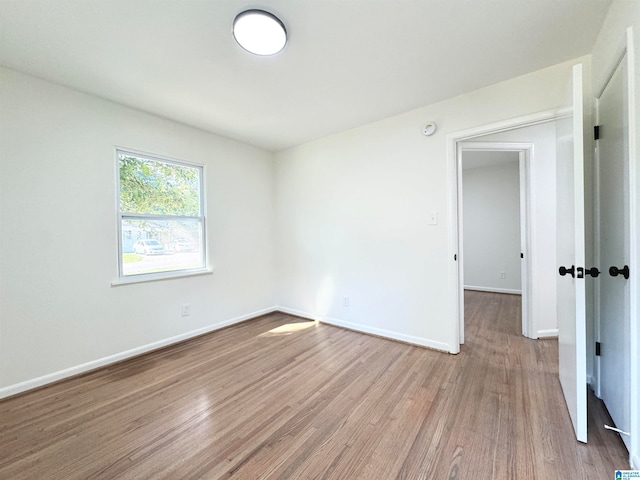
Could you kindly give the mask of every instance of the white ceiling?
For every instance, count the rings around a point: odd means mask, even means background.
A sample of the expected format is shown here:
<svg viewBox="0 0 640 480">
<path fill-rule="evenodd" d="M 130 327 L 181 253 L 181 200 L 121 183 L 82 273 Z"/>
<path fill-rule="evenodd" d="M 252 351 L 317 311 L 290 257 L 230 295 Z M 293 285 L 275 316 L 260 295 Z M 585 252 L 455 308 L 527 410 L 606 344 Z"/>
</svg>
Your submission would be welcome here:
<svg viewBox="0 0 640 480">
<path fill-rule="evenodd" d="M 375 121 L 589 53 L 608 9 L 611 0 L 257 0 L 0 0 L 0 64 L 5 66 L 111 100 L 274 151 Z M 255 57 L 237 46 L 230 31 L 235 15 L 246 8 L 262 8 L 279 15 L 290 33 L 288 46 L 275 57 Z"/>
</svg>

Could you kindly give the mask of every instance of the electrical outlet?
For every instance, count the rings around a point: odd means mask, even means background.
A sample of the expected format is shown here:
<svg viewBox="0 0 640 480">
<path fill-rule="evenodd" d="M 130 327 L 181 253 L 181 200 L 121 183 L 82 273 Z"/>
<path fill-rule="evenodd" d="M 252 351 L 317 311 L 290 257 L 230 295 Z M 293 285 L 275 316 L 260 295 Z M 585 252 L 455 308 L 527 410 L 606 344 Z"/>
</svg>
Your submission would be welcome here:
<svg viewBox="0 0 640 480">
<path fill-rule="evenodd" d="M 181 314 L 183 317 L 191 315 L 190 314 L 191 307 L 190 304 L 183 304 L 181 310 Z"/>
<path fill-rule="evenodd" d="M 499 279 L 505 279 L 506 277 L 506 273 L 505 271 L 501 271 L 499 274 Z"/>
<path fill-rule="evenodd" d="M 348 296 L 344 296 L 343 299 L 343 306 L 348 307 L 350 303 L 350 300 Z"/>
</svg>

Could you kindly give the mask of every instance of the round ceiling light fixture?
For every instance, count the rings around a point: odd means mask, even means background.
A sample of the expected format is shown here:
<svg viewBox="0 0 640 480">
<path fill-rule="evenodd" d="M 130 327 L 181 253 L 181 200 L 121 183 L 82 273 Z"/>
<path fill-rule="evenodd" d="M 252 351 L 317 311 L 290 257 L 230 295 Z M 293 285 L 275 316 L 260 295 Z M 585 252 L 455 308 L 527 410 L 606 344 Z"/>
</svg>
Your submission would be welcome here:
<svg viewBox="0 0 640 480">
<path fill-rule="evenodd" d="M 263 10 L 251 9 L 242 12 L 236 16 L 233 25 L 233 34 L 236 41 L 242 48 L 253 54 L 266 56 L 275 54 L 281 51 L 287 43 L 287 34 L 286 29 L 282 21 L 272 14 Z"/>
</svg>

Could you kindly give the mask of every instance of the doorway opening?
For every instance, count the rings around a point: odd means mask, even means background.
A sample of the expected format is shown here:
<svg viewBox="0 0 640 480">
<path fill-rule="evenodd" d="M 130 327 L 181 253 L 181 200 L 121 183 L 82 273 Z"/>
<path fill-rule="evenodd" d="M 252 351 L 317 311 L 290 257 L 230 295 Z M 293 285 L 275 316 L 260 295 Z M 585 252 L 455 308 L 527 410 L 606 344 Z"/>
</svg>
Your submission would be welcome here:
<svg viewBox="0 0 640 480">
<path fill-rule="evenodd" d="M 533 144 L 498 142 L 459 142 L 458 147 L 458 227 L 460 326 L 460 344 L 464 343 L 464 290 L 470 290 L 521 295 L 521 332 L 523 336 L 532 337 L 531 319 L 530 240 L 530 161 L 533 149 Z"/>
<path fill-rule="evenodd" d="M 526 310 L 523 316 L 523 331 L 528 338 L 553 337 L 558 335 L 556 307 L 556 223 L 555 219 L 556 201 L 555 165 L 558 122 L 572 117 L 572 108 L 562 108 L 537 113 L 452 133 L 447 136 L 447 155 L 449 175 L 451 215 L 449 221 L 452 234 L 450 243 L 451 267 L 450 277 L 451 304 L 455 321 L 451 323 L 450 353 L 457 354 L 464 341 L 464 260 L 458 256 L 464 255 L 460 242 L 464 243 L 461 219 L 462 200 L 460 196 L 462 172 L 461 155 L 465 148 L 484 148 L 490 150 L 511 149 L 524 157 L 525 189 L 520 190 L 527 200 L 522 203 L 526 210 L 527 234 L 521 237 L 525 241 L 522 263 L 526 277 L 523 294 L 529 297 L 523 300 Z M 534 205 L 537 211 L 535 218 L 532 213 Z"/>
</svg>

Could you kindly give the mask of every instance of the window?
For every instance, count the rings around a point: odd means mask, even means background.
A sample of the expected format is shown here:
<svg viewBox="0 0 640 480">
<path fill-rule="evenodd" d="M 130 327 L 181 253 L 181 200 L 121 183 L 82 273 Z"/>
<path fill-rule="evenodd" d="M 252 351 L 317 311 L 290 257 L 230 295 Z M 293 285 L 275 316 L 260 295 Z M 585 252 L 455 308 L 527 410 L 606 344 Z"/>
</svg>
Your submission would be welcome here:
<svg viewBox="0 0 640 480">
<path fill-rule="evenodd" d="M 205 224 L 203 190 L 203 170 L 201 166 L 118 149 L 116 153 L 118 165 L 119 274 L 121 279 L 126 277 L 144 280 L 206 271 Z"/>
</svg>

